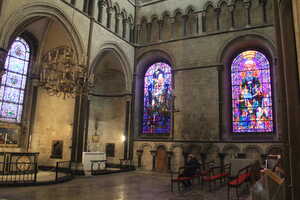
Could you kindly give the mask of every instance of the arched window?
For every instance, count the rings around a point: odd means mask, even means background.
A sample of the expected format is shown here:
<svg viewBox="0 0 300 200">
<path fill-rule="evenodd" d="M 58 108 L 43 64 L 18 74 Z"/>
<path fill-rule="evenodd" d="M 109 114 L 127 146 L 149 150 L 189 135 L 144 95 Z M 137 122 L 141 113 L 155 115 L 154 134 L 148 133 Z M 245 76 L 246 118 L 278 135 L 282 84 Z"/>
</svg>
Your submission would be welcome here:
<svg viewBox="0 0 300 200">
<path fill-rule="evenodd" d="M 0 91 L 0 120 L 6 122 L 17 123 L 21 123 L 24 99 L 24 93 L 26 85 L 27 79 L 27 75 L 30 57 L 30 49 L 28 44 L 25 40 L 18 36 L 13 43 L 9 51 L 5 64 L 6 73 L 3 76 L 1 80 Z"/>
<path fill-rule="evenodd" d="M 143 113 L 142 134 L 166 134 L 170 133 L 171 127 L 171 119 L 172 97 L 172 79 L 171 68 L 168 64 L 161 62 L 157 62 L 149 67 L 144 76 L 144 106 Z"/>
<path fill-rule="evenodd" d="M 274 128 L 273 119 L 273 114 L 272 93 L 271 82 L 270 63 L 265 55 L 258 51 L 250 50 L 241 53 L 234 59 L 231 65 L 231 79 L 232 99 L 231 103 L 232 107 L 232 133 L 272 133 Z"/>
</svg>

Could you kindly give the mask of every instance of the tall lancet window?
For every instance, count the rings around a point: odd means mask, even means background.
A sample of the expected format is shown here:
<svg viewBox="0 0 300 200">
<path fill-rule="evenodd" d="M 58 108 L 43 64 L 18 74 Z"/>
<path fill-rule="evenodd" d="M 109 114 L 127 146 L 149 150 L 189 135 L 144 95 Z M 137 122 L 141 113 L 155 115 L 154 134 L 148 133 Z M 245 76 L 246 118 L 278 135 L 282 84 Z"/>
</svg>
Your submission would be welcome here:
<svg viewBox="0 0 300 200">
<path fill-rule="evenodd" d="M 272 133 L 274 128 L 273 117 L 272 90 L 271 83 L 270 63 L 265 55 L 258 51 L 249 50 L 241 53 L 233 60 L 231 67 L 231 77 L 232 99 L 232 129 L 233 133 L 240 133 L 244 134 L 257 133 Z"/>
<path fill-rule="evenodd" d="M 145 134 L 155 134 L 157 135 L 162 134 L 166 134 L 170 133 L 171 129 L 171 120 L 172 98 L 172 80 L 171 67 L 167 64 L 162 62 L 158 62 L 151 65 L 146 72 L 144 78 L 144 101 L 142 133 Z"/>
<path fill-rule="evenodd" d="M 12 44 L 7 57 L 5 64 L 6 73 L 3 76 L 1 80 L 0 91 L 0 120 L 2 121 L 14 123 L 21 123 L 24 99 L 24 93 L 26 85 L 27 79 L 27 75 L 30 57 L 30 49 L 28 43 L 22 38 L 18 37 Z"/>
</svg>

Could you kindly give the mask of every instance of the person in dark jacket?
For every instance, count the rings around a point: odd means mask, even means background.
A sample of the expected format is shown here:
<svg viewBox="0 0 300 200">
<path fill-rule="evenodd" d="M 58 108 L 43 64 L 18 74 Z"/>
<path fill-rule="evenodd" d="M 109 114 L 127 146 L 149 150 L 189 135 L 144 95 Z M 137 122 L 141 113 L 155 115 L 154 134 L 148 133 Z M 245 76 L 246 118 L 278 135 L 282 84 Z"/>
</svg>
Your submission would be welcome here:
<svg viewBox="0 0 300 200">
<path fill-rule="evenodd" d="M 200 166 L 199 162 L 198 161 L 194 155 L 193 154 L 189 154 L 187 158 L 187 161 L 184 169 L 182 175 L 181 173 L 180 177 L 191 177 L 195 175 L 197 171 L 197 170 Z M 190 187 L 192 183 L 191 182 L 190 180 L 186 180 L 188 181 L 184 181 L 183 183 L 186 188 Z"/>
</svg>

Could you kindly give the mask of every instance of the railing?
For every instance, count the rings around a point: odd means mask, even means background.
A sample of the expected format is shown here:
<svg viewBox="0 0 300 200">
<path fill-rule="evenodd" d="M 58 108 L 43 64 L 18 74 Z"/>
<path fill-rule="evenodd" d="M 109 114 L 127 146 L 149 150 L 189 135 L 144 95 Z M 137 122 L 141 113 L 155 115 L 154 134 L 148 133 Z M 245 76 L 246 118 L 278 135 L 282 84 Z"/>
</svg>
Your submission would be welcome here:
<svg viewBox="0 0 300 200">
<path fill-rule="evenodd" d="M 37 179 L 37 163 L 31 162 L 0 162 L 0 185 L 20 184 L 31 183 L 35 183 Z"/>
<path fill-rule="evenodd" d="M 72 162 L 70 161 L 61 161 L 56 163 L 55 174 L 55 181 L 58 182 L 63 181 L 67 179 L 71 179 L 73 176 L 71 168 L 72 166 Z"/>
<path fill-rule="evenodd" d="M 91 175 L 96 175 L 101 174 L 106 171 L 106 160 L 91 160 Z"/>
</svg>

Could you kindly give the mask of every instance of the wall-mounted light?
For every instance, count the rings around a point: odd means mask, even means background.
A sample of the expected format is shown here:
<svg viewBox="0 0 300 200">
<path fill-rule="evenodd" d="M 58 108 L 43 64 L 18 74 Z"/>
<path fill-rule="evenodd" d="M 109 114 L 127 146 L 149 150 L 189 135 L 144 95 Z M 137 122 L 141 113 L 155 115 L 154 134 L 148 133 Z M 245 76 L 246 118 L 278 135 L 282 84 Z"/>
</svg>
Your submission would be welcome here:
<svg viewBox="0 0 300 200">
<path fill-rule="evenodd" d="M 121 137 L 121 141 L 123 142 L 127 139 L 126 138 L 123 134 Z"/>
</svg>

